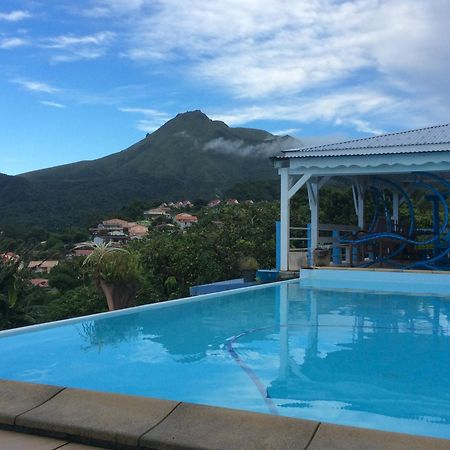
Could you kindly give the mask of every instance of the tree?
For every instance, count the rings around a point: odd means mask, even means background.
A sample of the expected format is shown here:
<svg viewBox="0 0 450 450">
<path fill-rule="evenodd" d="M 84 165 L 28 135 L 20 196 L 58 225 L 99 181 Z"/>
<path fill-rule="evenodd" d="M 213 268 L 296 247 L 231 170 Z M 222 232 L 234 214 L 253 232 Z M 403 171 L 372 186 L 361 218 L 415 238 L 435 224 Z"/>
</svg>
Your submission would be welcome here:
<svg viewBox="0 0 450 450">
<path fill-rule="evenodd" d="M 39 322 L 42 318 L 44 308 L 42 290 L 31 285 L 26 277 L 26 274 L 22 267 L 22 262 L 19 260 L 2 261 L 0 258 L 0 329 L 5 329 L 28 325 Z"/>
</svg>

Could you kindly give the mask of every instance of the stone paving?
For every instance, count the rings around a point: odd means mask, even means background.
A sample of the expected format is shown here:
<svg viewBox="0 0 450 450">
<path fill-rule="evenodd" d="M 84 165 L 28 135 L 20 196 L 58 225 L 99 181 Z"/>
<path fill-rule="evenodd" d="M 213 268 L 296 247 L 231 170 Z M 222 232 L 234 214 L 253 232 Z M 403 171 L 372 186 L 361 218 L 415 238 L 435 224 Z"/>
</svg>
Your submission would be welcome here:
<svg viewBox="0 0 450 450">
<path fill-rule="evenodd" d="M 81 450 L 97 448 L 141 450 L 175 449 L 222 450 L 414 450 L 450 450 L 450 440 L 432 438 L 333 425 L 324 423 L 187 403 L 66 388 L 0 380 L 0 450 L 48 450 L 52 449 Z M 25 433 L 34 433 L 50 437 L 43 437 Z M 97 446 L 90 447 L 76 442 Z"/>
<path fill-rule="evenodd" d="M 95 447 L 78 444 L 46 437 L 32 435 L 10 431 L 0 430 L 0 450 L 54 450 L 58 449 L 65 450 L 100 450 L 99 447 Z"/>
</svg>

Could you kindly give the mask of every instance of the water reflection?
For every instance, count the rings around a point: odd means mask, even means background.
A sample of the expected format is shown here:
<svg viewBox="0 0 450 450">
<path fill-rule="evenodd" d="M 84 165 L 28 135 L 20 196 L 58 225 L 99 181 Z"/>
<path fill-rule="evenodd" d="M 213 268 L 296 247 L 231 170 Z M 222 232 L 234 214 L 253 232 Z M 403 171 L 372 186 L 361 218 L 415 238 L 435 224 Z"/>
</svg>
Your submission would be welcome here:
<svg viewBox="0 0 450 450">
<path fill-rule="evenodd" d="M 405 418 L 450 423 L 450 354 L 449 321 L 450 303 L 432 297 L 418 298 L 401 296 L 393 294 L 374 294 L 368 295 L 358 292 L 341 293 L 309 289 L 301 290 L 294 285 L 280 286 L 279 329 L 279 368 L 277 377 L 270 382 L 267 389 L 268 397 L 279 399 L 279 406 L 307 408 L 318 402 L 332 402 L 347 410 L 359 411 Z M 252 339 L 265 340 L 264 336 L 256 335 Z"/>
<path fill-rule="evenodd" d="M 134 313 L 122 316 L 118 316 L 84 322 L 81 323 L 79 333 L 86 343 L 85 349 L 90 349 L 95 348 L 100 352 L 106 346 L 116 347 L 123 342 L 129 342 L 136 341 L 141 336 L 141 328 L 139 325 L 138 319 Z"/>
</svg>

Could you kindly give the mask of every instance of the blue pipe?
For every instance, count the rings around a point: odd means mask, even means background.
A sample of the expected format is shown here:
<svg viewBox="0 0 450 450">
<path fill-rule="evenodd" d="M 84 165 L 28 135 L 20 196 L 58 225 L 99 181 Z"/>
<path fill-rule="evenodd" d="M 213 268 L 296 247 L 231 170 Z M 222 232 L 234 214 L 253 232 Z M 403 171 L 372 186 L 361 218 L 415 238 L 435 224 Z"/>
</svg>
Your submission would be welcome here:
<svg viewBox="0 0 450 450">
<path fill-rule="evenodd" d="M 415 245 L 426 245 L 433 242 L 446 230 L 448 223 L 448 207 L 446 202 L 443 196 L 432 186 L 426 183 L 420 182 L 419 181 L 415 184 L 421 185 L 425 187 L 434 192 L 439 199 L 443 205 L 445 214 L 445 219 L 443 224 L 440 230 L 439 234 L 428 240 L 422 241 L 418 241 L 404 237 L 395 233 L 377 233 L 366 237 L 361 239 L 350 241 L 341 241 L 344 243 L 351 243 L 356 244 L 368 242 L 382 238 L 387 238 Z M 414 223 L 412 219 L 410 226 L 410 235 L 412 227 Z"/>
<path fill-rule="evenodd" d="M 412 202 L 408 194 L 402 187 L 395 183 L 389 180 L 379 177 L 376 178 L 376 179 L 394 187 L 405 199 L 408 204 L 410 212 L 410 225 L 408 233 L 408 239 L 412 236 L 414 230 L 415 220 L 414 210 Z M 403 242 L 398 249 L 389 255 L 383 258 L 376 258 L 372 261 L 365 263 L 359 265 L 360 267 L 369 266 L 376 263 L 384 262 L 390 260 L 394 257 L 401 253 L 408 244 L 407 242 Z M 385 203 L 385 210 L 386 208 L 386 201 Z M 388 216 L 386 220 L 389 220 Z"/>
</svg>

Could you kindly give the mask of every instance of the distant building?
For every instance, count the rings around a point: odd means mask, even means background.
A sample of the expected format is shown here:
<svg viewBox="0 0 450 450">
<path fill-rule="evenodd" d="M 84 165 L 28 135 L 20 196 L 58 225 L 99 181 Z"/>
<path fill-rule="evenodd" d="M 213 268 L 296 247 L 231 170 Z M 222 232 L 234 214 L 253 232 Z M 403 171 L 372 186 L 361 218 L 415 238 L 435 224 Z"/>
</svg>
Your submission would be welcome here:
<svg viewBox="0 0 450 450">
<path fill-rule="evenodd" d="M 35 260 L 37 261 L 30 261 L 28 265 L 28 269 L 35 273 L 50 273 L 52 269 L 58 265 L 60 261 L 54 260 L 39 260 L 41 261 Z"/>
<path fill-rule="evenodd" d="M 161 231 L 165 231 L 170 233 L 176 231 L 177 228 L 176 225 L 169 223 L 161 223 L 163 224 L 156 225 L 155 228 L 156 230 Z"/>
<path fill-rule="evenodd" d="M 14 262 L 18 261 L 20 259 L 19 255 L 18 255 L 13 252 L 5 252 L 7 253 L 3 253 L 0 257 L 3 263 Z"/>
<path fill-rule="evenodd" d="M 221 204 L 221 200 L 219 199 L 213 199 L 215 200 L 210 201 L 207 206 L 211 208 L 214 207 L 215 207 Z"/>
<path fill-rule="evenodd" d="M 228 205 L 238 205 L 239 203 L 240 202 L 236 199 L 228 199 L 226 203 Z"/>
<path fill-rule="evenodd" d="M 32 278 L 34 279 L 30 279 L 30 283 L 34 286 L 44 288 L 48 288 L 49 286 L 49 284 L 48 279 L 40 278 Z"/>
<path fill-rule="evenodd" d="M 164 206 L 160 206 L 157 208 L 149 209 L 142 214 L 149 219 L 154 219 L 158 217 L 165 217 L 169 216 L 169 212 L 168 214 L 169 209 L 167 206 L 163 207 Z"/>
<path fill-rule="evenodd" d="M 145 226 L 140 224 L 136 224 L 134 225 L 129 227 L 128 230 L 129 235 L 131 239 L 136 238 L 141 238 L 147 235 L 148 233 L 148 228 Z"/>
<path fill-rule="evenodd" d="M 112 219 L 109 219 L 102 222 L 102 223 L 105 227 L 118 228 L 124 228 L 129 226 L 129 222 L 122 219 L 116 218 Z"/>
<path fill-rule="evenodd" d="M 130 222 L 120 219 L 110 219 L 102 222 L 95 227 L 90 229 L 92 236 L 93 243 L 100 244 L 108 243 L 114 246 L 119 247 L 127 243 L 131 239 L 138 239 L 148 234 L 148 228 L 144 225 L 138 224 L 135 222 Z"/>
<path fill-rule="evenodd" d="M 183 230 L 192 226 L 193 224 L 198 222 L 198 220 L 197 216 L 185 213 L 182 213 L 175 216 L 175 221 L 180 227 Z"/>
</svg>

